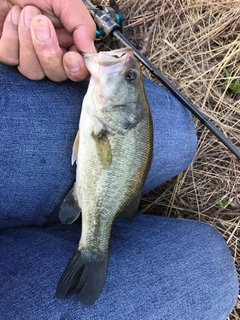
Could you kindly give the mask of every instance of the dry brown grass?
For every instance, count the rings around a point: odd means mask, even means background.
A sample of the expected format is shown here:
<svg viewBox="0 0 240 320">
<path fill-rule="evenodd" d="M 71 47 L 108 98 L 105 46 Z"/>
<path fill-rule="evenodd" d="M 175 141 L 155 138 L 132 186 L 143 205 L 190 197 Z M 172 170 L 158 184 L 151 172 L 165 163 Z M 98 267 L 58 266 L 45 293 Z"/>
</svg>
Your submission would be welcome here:
<svg viewBox="0 0 240 320">
<path fill-rule="evenodd" d="M 235 94 L 228 90 L 225 69 L 231 74 L 233 84 L 240 76 L 240 1 L 222 0 L 215 1 L 189 0 L 154 0 L 123 0 L 119 2 L 123 16 L 127 18 L 124 29 L 124 33 L 129 40 L 134 40 L 139 44 L 141 52 L 197 107 L 240 149 L 240 94 Z M 212 225 L 222 233 L 229 245 L 240 274 L 240 198 L 239 194 L 240 184 L 240 161 L 212 134 L 196 119 L 199 142 L 198 150 L 194 161 L 188 169 L 177 177 L 167 182 L 143 198 L 142 212 L 174 217 L 200 220 Z M 240 320 L 240 300 L 228 320 Z M 145 75 L 155 80 L 148 71 L 144 69 Z M 221 204 L 226 204 L 225 208 L 221 208 Z"/>
</svg>

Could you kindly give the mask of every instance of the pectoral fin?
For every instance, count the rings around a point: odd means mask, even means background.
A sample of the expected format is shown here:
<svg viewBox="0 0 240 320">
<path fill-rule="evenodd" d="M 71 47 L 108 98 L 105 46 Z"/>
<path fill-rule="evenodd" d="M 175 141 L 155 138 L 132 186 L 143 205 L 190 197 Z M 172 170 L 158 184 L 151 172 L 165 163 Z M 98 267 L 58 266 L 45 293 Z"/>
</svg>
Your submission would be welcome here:
<svg viewBox="0 0 240 320">
<path fill-rule="evenodd" d="M 74 196 L 74 186 L 67 195 L 64 200 L 61 206 L 59 213 L 59 217 L 60 221 L 64 224 L 72 224 L 79 216 L 81 212 L 81 210 Z"/>
<path fill-rule="evenodd" d="M 110 166 L 112 162 L 112 152 L 111 147 L 107 134 L 107 132 L 103 131 L 100 132 L 100 133 L 96 135 L 97 134 L 92 133 L 92 137 L 94 140 L 98 157 L 103 167 L 106 168 Z"/>
<path fill-rule="evenodd" d="M 120 212 L 117 216 L 117 218 L 120 218 L 125 219 L 131 222 L 132 221 L 137 210 L 139 206 L 140 200 L 140 195 L 141 197 L 140 193 L 138 196 L 134 198 L 134 199 L 130 204 L 125 210 Z"/>
</svg>

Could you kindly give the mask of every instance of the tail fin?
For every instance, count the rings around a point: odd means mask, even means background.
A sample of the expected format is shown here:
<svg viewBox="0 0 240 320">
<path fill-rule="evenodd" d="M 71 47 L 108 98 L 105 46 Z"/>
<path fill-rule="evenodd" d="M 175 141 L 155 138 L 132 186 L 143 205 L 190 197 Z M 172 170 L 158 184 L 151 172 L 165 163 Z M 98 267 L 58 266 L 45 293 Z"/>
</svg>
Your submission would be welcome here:
<svg viewBox="0 0 240 320">
<path fill-rule="evenodd" d="M 107 253 L 105 256 L 97 253 L 94 253 L 88 250 L 77 250 L 73 257 L 70 261 L 64 272 L 61 277 L 56 290 L 56 298 L 64 298 L 68 294 L 72 292 L 77 292 L 79 298 L 82 303 L 88 305 L 92 304 L 96 301 L 100 294 L 104 285 L 107 276 L 108 258 Z"/>
</svg>

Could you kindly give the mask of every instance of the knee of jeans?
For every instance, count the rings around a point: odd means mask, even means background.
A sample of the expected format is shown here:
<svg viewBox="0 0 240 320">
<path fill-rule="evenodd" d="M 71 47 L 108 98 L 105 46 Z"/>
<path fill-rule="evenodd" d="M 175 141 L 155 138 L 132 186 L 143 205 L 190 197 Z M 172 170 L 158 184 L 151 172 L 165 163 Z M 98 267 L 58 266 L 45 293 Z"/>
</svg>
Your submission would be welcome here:
<svg viewBox="0 0 240 320">
<path fill-rule="evenodd" d="M 179 170 L 181 172 L 188 168 L 189 166 L 193 161 L 195 157 L 198 143 L 196 129 L 193 121 L 189 121 L 188 125 L 184 128 L 182 129 L 186 131 L 182 133 L 181 137 L 177 139 L 175 147 L 176 152 L 172 154 L 176 154 L 175 155 L 172 159 L 176 161 L 176 166 L 179 166 Z M 180 167 L 181 165 L 182 167 L 181 169 Z"/>
<path fill-rule="evenodd" d="M 198 242 L 199 258 L 201 262 L 202 268 L 201 274 L 207 278 L 209 278 L 209 288 L 206 289 L 211 293 L 212 309 L 211 311 L 214 319 L 220 319 L 225 320 L 231 312 L 236 304 L 238 299 L 239 285 L 238 276 L 232 253 L 231 252 L 227 243 L 221 234 L 213 227 L 205 223 L 191 221 L 195 224 L 196 228 L 194 228 L 195 236 L 199 237 Z M 209 266 L 204 270 L 204 265 Z"/>
<path fill-rule="evenodd" d="M 166 181 L 176 176 L 188 168 L 193 161 L 196 153 L 197 147 L 197 137 L 196 130 L 192 121 L 191 127 L 188 126 L 188 129 L 182 128 L 181 135 L 177 135 L 177 132 L 174 136 L 166 145 L 163 145 L 161 141 L 154 141 L 154 154 L 150 171 L 147 178 L 142 191 L 142 195 L 150 191 Z"/>
</svg>

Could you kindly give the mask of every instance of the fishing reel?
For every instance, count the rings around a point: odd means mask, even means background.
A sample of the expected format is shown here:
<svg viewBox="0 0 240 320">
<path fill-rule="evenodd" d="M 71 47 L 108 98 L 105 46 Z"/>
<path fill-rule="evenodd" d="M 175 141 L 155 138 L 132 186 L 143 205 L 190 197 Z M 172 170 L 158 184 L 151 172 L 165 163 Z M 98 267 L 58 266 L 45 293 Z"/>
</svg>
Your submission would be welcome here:
<svg viewBox="0 0 240 320">
<path fill-rule="evenodd" d="M 98 9 L 102 11 L 110 17 L 112 21 L 118 25 L 118 29 L 122 32 L 124 18 L 121 17 L 118 2 L 117 4 L 116 0 L 110 0 L 108 6 L 104 5 L 100 5 L 96 7 Z M 96 25 L 97 29 L 96 30 L 96 41 L 100 41 L 107 37 L 107 35 L 104 30 L 105 29 L 101 28 L 97 23 Z"/>
</svg>

